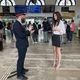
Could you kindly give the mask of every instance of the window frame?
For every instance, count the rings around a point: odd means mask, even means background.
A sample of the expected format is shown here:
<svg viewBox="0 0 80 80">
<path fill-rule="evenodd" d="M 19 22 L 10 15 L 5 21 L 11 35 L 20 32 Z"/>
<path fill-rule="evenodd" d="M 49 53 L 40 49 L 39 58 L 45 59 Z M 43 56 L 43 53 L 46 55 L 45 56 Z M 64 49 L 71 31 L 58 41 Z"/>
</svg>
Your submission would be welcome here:
<svg viewBox="0 0 80 80">
<path fill-rule="evenodd" d="M 16 5 L 15 0 L 0 0 L 0 6 L 15 6 Z M 1 3 L 4 1 L 5 5 Z"/>
</svg>

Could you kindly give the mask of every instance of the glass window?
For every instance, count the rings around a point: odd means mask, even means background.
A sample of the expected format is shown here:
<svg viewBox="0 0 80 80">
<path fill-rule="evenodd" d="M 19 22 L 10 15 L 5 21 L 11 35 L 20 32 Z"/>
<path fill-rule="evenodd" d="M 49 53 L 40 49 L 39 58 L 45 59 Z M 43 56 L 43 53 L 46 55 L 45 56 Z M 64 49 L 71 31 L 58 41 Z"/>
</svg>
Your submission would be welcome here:
<svg viewBox="0 0 80 80">
<path fill-rule="evenodd" d="M 14 6 L 15 5 L 15 1 L 13 0 L 0 0 L 0 5 L 3 6 Z"/>
<path fill-rule="evenodd" d="M 73 5 L 76 5 L 76 0 L 72 0 Z"/>
<path fill-rule="evenodd" d="M 68 6 L 72 5 L 71 4 L 70 0 L 66 0 L 66 5 Z"/>
<path fill-rule="evenodd" d="M 56 3 L 57 6 L 60 0 L 57 0 Z"/>
<path fill-rule="evenodd" d="M 26 5 L 45 5 L 45 1 L 43 0 L 27 0 L 26 3 Z"/>
<path fill-rule="evenodd" d="M 65 0 L 63 0 L 59 2 L 59 6 L 60 5 L 64 6 L 65 2 Z"/>
<path fill-rule="evenodd" d="M 76 5 L 76 0 L 56 0 L 56 5 L 59 6 L 72 6 Z"/>
</svg>

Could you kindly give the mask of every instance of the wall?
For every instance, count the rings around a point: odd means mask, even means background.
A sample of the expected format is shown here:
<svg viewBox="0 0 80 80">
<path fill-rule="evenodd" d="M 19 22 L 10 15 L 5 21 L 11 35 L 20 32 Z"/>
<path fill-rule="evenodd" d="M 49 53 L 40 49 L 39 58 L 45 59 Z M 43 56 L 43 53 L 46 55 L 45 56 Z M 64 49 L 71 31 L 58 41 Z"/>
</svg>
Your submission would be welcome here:
<svg viewBox="0 0 80 80">
<path fill-rule="evenodd" d="M 32 17 L 43 17 L 47 18 L 48 17 L 52 17 L 52 13 L 43 13 L 33 14 L 29 13 L 25 16 Z"/>
</svg>

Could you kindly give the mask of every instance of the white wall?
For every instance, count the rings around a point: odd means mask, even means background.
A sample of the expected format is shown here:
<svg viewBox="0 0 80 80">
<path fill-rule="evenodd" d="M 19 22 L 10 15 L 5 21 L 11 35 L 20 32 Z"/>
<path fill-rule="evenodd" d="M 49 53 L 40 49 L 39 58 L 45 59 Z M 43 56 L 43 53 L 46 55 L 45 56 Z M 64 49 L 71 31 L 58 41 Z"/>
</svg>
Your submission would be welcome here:
<svg viewBox="0 0 80 80">
<path fill-rule="evenodd" d="M 52 13 L 35 13 L 31 14 L 33 13 L 30 13 L 26 14 L 26 16 L 31 17 L 43 17 L 47 18 L 48 17 L 52 17 Z"/>
<path fill-rule="evenodd" d="M 0 13 L 2 13 L 2 7 L 0 7 Z"/>
</svg>

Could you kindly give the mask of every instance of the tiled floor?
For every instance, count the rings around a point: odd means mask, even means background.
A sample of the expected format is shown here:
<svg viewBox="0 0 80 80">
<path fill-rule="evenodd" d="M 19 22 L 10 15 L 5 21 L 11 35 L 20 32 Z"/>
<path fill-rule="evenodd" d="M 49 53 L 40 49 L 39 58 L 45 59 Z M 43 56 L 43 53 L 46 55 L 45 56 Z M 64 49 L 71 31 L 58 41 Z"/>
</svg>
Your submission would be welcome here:
<svg viewBox="0 0 80 80">
<path fill-rule="evenodd" d="M 53 59 L 54 61 L 53 55 L 54 57 L 53 52 L 53 46 L 52 48 L 51 43 L 44 43 L 30 44 L 30 46 L 27 53 L 25 63 L 25 68 L 29 68 L 29 72 L 27 73 L 26 74 L 27 78 L 28 76 L 28 80 L 80 80 L 80 44 L 78 40 L 75 40 L 71 43 L 63 44 L 62 47 L 62 58 L 61 65 L 60 69 L 56 71 L 53 67 Z M 9 73 L 13 71 L 16 70 L 17 53 L 17 52 L 16 48 L 12 48 L 10 45 L 10 44 L 8 45 L 7 46 L 3 52 L 0 52 L 0 80 L 17 80 L 15 75 L 14 77 L 7 79 L 7 77 L 11 74 Z"/>
</svg>

